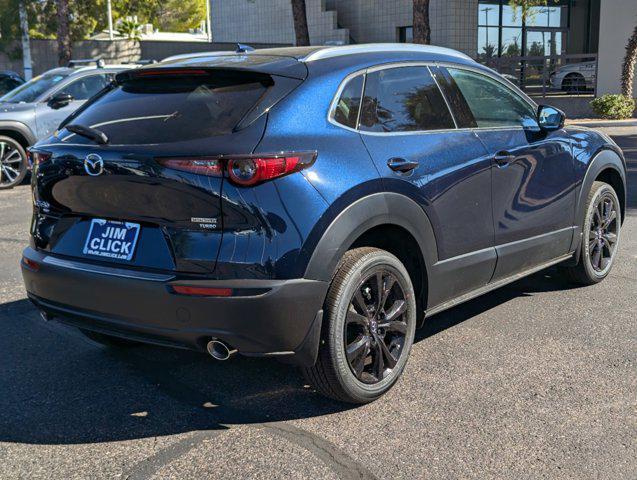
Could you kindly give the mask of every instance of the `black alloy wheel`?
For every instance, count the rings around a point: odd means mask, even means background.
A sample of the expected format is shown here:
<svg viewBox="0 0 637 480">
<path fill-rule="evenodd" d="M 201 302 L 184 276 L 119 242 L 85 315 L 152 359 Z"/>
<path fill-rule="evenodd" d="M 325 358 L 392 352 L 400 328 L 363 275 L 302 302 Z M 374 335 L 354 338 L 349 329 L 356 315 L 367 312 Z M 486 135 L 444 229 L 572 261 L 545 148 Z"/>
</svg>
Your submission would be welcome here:
<svg viewBox="0 0 637 480">
<path fill-rule="evenodd" d="M 585 215 L 582 224 L 581 242 L 576 265 L 563 267 L 568 279 L 575 283 L 583 285 L 590 285 L 600 282 L 609 274 L 618 251 L 621 228 L 621 207 L 618 196 L 612 186 L 603 182 L 595 181 L 592 186 L 587 199 Z"/>
<path fill-rule="evenodd" d="M 393 274 L 385 268 L 380 267 L 362 281 L 352 297 L 346 318 L 344 341 L 348 365 L 358 380 L 368 384 L 378 383 L 395 367 L 402 354 L 408 327 L 404 317 L 407 310 L 407 304 L 402 286 Z"/>
<path fill-rule="evenodd" d="M 619 207 L 616 202 L 616 196 L 609 191 L 605 191 L 597 199 L 594 206 L 588 237 L 589 260 L 593 269 L 602 275 L 608 269 L 615 254 L 618 242 L 619 230 Z"/>
<path fill-rule="evenodd" d="M 417 318 L 415 294 L 411 278 L 406 268 L 397 257 L 386 251 L 372 247 L 359 247 L 346 252 L 337 269 L 326 296 L 318 358 L 313 366 L 303 369 L 309 383 L 324 395 L 340 401 L 359 404 L 371 402 L 386 393 L 399 379 L 406 365 L 414 339 Z"/>
</svg>

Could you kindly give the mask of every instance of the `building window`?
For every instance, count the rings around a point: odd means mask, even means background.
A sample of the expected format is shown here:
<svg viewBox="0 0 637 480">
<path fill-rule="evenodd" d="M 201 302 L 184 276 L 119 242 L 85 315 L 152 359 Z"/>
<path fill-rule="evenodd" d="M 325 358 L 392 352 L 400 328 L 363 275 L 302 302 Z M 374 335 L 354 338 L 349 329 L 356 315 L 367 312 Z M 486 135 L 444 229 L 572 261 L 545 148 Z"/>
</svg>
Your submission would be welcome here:
<svg viewBox="0 0 637 480">
<path fill-rule="evenodd" d="M 480 0 L 478 12 L 478 47 L 477 56 L 480 61 L 487 61 L 492 57 L 545 56 L 562 54 L 566 49 L 566 33 L 568 29 L 569 11 L 569 0 L 561 0 L 551 2 L 546 6 L 531 7 L 526 19 L 521 19 L 521 10 L 512 8 L 507 0 Z"/>
<path fill-rule="evenodd" d="M 411 26 L 405 26 L 403 27 L 398 27 L 398 41 L 401 43 L 413 43 L 413 27 Z"/>
</svg>

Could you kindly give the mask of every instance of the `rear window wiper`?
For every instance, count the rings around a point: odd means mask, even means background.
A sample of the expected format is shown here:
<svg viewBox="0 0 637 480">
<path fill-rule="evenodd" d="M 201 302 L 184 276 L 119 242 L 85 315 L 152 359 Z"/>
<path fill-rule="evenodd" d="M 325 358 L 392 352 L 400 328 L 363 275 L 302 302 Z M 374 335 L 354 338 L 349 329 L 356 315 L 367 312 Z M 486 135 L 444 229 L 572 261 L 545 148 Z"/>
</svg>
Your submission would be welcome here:
<svg viewBox="0 0 637 480">
<path fill-rule="evenodd" d="M 77 124 L 72 124 L 64 126 L 64 128 L 73 133 L 87 138 L 92 140 L 99 144 L 103 145 L 109 142 L 107 135 L 103 132 L 97 129 Z"/>
</svg>

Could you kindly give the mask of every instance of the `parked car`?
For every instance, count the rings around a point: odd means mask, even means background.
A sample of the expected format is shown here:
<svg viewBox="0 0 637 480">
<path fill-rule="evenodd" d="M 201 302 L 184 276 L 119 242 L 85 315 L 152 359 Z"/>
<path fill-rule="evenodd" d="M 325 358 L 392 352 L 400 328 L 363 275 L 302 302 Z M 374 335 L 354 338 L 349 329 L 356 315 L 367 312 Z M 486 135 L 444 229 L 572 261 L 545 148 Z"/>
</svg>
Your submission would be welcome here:
<svg viewBox="0 0 637 480">
<path fill-rule="evenodd" d="M 565 65 L 555 70 L 550 76 L 550 84 L 552 88 L 569 92 L 581 92 L 594 89 L 596 80 L 596 61 L 569 64 Z"/>
<path fill-rule="evenodd" d="M 12 90 L 20 85 L 24 83 L 24 79 L 16 73 L 11 71 L 0 71 L 0 96 L 1 96 Z"/>
<path fill-rule="evenodd" d="M 573 281 L 589 285 L 605 279 L 614 263 L 626 202 L 626 165 L 620 149 L 606 136 L 591 130 L 564 126 L 564 115 L 553 107 L 539 105 L 496 73 L 456 51 L 429 46 L 381 45 L 287 48 L 187 59 L 119 73 L 113 87 L 70 116 L 58 132 L 34 146 L 32 243 L 23 253 L 22 270 L 28 295 L 46 320 L 55 319 L 80 328 L 89 338 L 107 345 L 125 346 L 141 342 L 200 350 L 221 361 L 235 354 L 277 358 L 301 365 L 311 385 L 329 397 L 352 403 L 371 402 L 393 386 L 402 373 L 414 341 L 415 329 L 434 314 L 558 263 Z"/>
<path fill-rule="evenodd" d="M 118 65 L 106 66 L 101 63 L 97 66 L 78 66 L 66 68 L 57 68 L 40 75 L 12 90 L 0 98 L 0 189 L 11 188 L 23 181 L 28 169 L 26 149 L 40 139 L 50 136 L 61 122 L 89 98 L 104 88 L 113 78 L 116 73 L 131 67 Z M 74 62 L 84 64 L 86 60 Z"/>
</svg>

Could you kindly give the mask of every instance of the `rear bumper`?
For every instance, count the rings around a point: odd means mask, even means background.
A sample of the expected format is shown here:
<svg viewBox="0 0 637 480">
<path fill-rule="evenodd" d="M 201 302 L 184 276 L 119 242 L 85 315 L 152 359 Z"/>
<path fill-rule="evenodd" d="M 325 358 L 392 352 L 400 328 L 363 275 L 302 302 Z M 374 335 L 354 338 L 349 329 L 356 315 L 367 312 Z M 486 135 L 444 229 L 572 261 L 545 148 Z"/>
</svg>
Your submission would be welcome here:
<svg viewBox="0 0 637 480">
<path fill-rule="evenodd" d="M 105 267 L 57 258 L 28 248 L 23 253 L 25 258 L 37 263 L 37 271 L 22 262 L 22 273 L 29 298 L 48 317 L 82 328 L 149 343 L 204 351 L 207 343 L 212 337 L 223 340 L 245 355 L 256 356 L 280 356 L 300 365 L 312 365 L 316 359 L 322 319 L 322 306 L 328 286 L 326 282 L 302 279 L 288 280 L 188 280 L 161 274 L 152 274 L 124 269 Z M 172 293 L 173 285 L 195 285 L 199 287 L 233 289 L 233 296 L 227 297 L 186 296 Z"/>
</svg>

